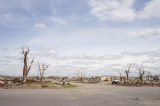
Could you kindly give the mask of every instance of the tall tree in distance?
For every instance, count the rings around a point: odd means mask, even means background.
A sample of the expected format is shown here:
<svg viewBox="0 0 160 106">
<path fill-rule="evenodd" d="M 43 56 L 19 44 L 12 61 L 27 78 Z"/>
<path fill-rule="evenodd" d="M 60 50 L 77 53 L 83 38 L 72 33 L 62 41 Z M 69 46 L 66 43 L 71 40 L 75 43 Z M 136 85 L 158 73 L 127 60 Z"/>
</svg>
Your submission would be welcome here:
<svg viewBox="0 0 160 106">
<path fill-rule="evenodd" d="M 44 78 L 44 73 L 48 68 L 49 66 L 46 64 L 39 65 L 41 64 L 38 62 L 38 66 L 40 77 L 41 82 Z"/>
<path fill-rule="evenodd" d="M 125 72 L 127 81 L 129 81 L 129 76 L 131 65 L 131 63 L 126 71 L 125 69 Z"/>
<path fill-rule="evenodd" d="M 29 64 L 28 55 L 30 51 L 29 47 L 27 48 L 22 47 L 22 53 L 24 57 L 23 58 L 24 63 L 23 70 L 23 82 L 25 83 L 27 81 L 27 77 L 32 65 L 34 61 L 34 57 L 30 63 Z"/>
</svg>

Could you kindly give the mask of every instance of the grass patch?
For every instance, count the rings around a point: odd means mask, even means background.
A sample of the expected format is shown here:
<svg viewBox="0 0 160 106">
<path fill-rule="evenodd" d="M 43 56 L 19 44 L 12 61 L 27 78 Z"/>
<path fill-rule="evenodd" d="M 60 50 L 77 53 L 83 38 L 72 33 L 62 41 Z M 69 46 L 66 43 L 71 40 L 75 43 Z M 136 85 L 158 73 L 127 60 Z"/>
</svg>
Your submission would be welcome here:
<svg viewBox="0 0 160 106">
<path fill-rule="evenodd" d="M 25 88 L 34 89 L 49 89 L 60 88 L 60 86 L 53 83 L 49 83 L 48 81 L 48 83 L 40 82 L 36 82 L 32 83 L 27 83 L 22 85 L 21 88 Z"/>
<path fill-rule="evenodd" d="M 45 84 L 46 85 L 41 85 L 42 88 L 47 88 L 49 86 Z"/>
<path fill-rule="evenodd" d="M 73 88 L 78 86 L 71 84 L 67 84 L 62 87 L 67 88 Z"/>
</svg>

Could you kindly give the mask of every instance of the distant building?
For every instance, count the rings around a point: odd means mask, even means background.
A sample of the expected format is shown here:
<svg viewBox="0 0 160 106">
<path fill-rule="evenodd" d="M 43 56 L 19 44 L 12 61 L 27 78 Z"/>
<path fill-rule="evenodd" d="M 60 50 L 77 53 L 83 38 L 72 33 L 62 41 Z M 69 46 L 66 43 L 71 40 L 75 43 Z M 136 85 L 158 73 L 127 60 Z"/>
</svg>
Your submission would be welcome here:
<svg viewBox="0 0 160 106">
<path fill-rule="evenodd" d="M 112 81 L 113 77 L 111 76 L 103 76 L 102 78 L 101 76 L 101 81 Z"/>
</svg>

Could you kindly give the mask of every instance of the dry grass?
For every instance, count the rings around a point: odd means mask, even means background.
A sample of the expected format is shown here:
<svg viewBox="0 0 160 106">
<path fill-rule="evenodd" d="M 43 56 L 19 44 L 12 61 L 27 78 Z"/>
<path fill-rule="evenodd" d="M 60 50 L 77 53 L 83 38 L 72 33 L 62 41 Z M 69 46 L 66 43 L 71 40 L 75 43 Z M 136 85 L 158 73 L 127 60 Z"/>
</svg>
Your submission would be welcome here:
<svg viewBox="0 0 160 106">
<path fill-rule="evenodd" d="M 142 86 L 145 87 L 143 86 L 150 87 L 148 86 L 155 87 L 160 87 L 160 82 L 156 81 L 131 81 L 127 82 L 123 82 L 117 85 L 124 86 L 129 86 L 142 87 Z"/>
<path fill-rule="evenodd" d="M 26 83 L 22 83 L 22 81 L 17 78 L 14 79 L 10 82 L 13 82 L 9 84 L 9 82 L 8 84 L 6 80 L 6 84 L 2 86 L 0 86 L 0 88 L 13 89 L 52 89 L 65 88 L 69 88 L 76 87 L 75 85 L 71 84 L 65 84 L 63 87 L 62 82 L 57 83 L 53 83 L 49 81 L 39 81 L 31 79 L 27 80 L 27 81 Z"/>
</svg>

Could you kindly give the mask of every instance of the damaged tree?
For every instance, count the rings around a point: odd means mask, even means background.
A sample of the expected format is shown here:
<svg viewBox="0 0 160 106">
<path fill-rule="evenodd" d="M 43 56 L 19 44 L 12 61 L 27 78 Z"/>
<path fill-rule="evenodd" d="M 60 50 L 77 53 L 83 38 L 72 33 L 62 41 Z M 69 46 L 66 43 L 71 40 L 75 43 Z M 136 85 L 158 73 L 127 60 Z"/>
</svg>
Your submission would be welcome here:
<svg viewBox="0 0 160 106">
<path fill-rule="evenodd" d="M 30 51 L 30 49 L 29 48 L 25 48 L 25 50 L 22 46 L 22 53 L 24 56 L 24 60 L 23 58 L 24 62 L 23 73 L 23 82 L 25 83 L 27 81 L 27 77 L 33 63 L 34 59 L 34 57 L 30 63 L 30 65 L 28 61 L 30 61 L 28 59 L 28 55 Z M 28 64 L 29 64 L 29 65 L 28 66 Z"/>
<path fill-rule="evenodd" d="M 80 78 L 80 82 L 83 83 L 84 81 L 83 82 L 84 78 L 84 73 L 81 73 L 79 77 Z"/>
<path fill-rule="evenodd" d="M 46 64 L 44 64 L 40 65 L 38 61 L 39 75 L 40 73 L 40 80 L 42 81 L 44 77 L 44 73 L 48 68 L 49 66 Z"/>
<path fill-rule="evenodd" d="M 119 70 L 119 76 L 121 82 L 123 79 L 121 72 Z"/>
<path fill-rule="evenodd" d="M 142 66 L 138 68 L 139 72 L 139 80 L 142 81 L 143 81 L 143 77 L 145 73 L 144 67 Z"/>
<path fill-rule="evenodd" d="M 129 76 L 131 65 L 131 63 L 128 68 L 128 70 L 125 70 L 126 78 L 127 81 L 129 81 Z"/>
</svg>

